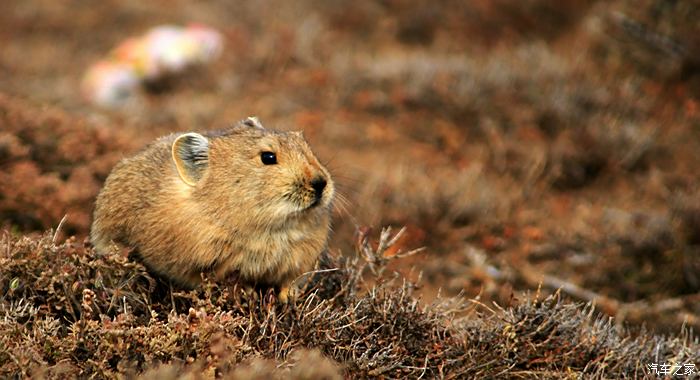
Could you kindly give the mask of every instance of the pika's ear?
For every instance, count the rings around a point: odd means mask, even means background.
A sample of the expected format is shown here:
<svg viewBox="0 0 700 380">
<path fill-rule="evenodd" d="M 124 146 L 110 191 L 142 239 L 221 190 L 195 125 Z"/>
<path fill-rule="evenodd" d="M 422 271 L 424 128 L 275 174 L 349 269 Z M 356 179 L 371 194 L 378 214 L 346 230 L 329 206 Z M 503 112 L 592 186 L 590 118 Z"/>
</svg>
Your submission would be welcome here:
<svg viewBox="0 0 700 380">
<path fill-rule="evenodd" d="M 172 157 L 179 175 L 183 182 L 193 187 L 202 176 L 208 164 L 209 148 L 209 142 L 203 135 L 196 133 L 187 133 L 179 136 L 172 144 Z"/>
<path fill-rule="evenodd" d="M 253 116 L 252 116 L 245 119 L 240 122 L 243 125 L 254 128 L 260 129 L 264 129 L 263 125 L 261 123 L 257 117 Z"/>
</svg>

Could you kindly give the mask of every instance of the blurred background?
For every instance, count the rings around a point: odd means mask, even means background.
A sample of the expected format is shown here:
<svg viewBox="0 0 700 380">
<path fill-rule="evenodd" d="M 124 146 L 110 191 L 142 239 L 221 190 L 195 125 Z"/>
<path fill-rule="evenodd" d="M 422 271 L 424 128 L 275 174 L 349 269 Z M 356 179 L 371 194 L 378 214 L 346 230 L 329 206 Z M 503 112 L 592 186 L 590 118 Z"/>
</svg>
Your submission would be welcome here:
<svg viewBox="0 0 700 380">
<path fill-rule="evenodd" d="M 408 227 L 400 245 L 406 250 L 426 246 L 426 251 L 397 263 L 395 269 L 415 279 L 422 271 L 422 299 L 459 294 L 505 305 L 558 290 L 574 301 L 595 302 L 600 311 L 616 317 L 620 326 L 678 333 L 682 325 L 700 326 L 700 0 L 424 1 L 170 1 L 4 0 L 0 6 L 0 225 L 16 234 L 32 234 L 56 227 L 67 213 L 62 234 L 87 237 L 94 198 L 113 165 L 157 137 L 175 131 L 197 131 L 224 127 L 250 115 L 257 115 L 268 128 L 302 131 L 334 176 L 346 201 L 338 204 L 330 246 L 333 253 L 353 255 L 357 228 Z M 195 22 L 219 30 L 224 44 L 219 58 L 141 87 L 120 107 L 104 108 L 90 102 L 80 88 L 87 70 L 127 38 L 138 36 L 161 24 L 184 25 Z"/>
</svg>

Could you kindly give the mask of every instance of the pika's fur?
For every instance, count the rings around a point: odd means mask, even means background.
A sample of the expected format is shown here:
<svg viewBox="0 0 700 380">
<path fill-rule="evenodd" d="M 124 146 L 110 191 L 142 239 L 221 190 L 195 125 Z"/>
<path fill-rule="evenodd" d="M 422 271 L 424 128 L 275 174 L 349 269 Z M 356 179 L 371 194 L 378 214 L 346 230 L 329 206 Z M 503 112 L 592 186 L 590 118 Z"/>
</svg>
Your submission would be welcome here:
<svg viewBox="0 0 700 380">
<path fill-rule="evenodd" d="M 286 302 L 294 280 L 303 273 L 312 270 L 319 255 L 326 248 L 330 225 L 330 212 L 334 191 L 334 184 L 328 171 L 317 159 L 300 132 L 281 132 L 265 129 L 256 118 L 248 118 L 232 128 L 200 134 L 195 133 L 175 134 L 160 138 L 134 157 L 124 159 L 115 166 L 97 198 L 90 238 L 98 252 L 105 252 L 113 242 L 135 249 L 150 269 L 186 287 L 194 287 L 201 281 L 200 272 L 214 272 L 216 278 L 223 278 L 235 272 L 242 281 L 250 285 L 261 284 L 279 287 L 279 299 Z"/>
</svg>

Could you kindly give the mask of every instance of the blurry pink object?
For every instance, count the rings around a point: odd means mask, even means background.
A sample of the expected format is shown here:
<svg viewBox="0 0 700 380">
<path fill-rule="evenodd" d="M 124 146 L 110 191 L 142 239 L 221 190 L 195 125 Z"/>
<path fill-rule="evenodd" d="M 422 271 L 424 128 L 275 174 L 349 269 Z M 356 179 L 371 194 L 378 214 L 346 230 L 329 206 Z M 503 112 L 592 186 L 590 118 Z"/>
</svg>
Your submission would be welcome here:
<svg viewBox="0 0 700 380">
<path fill-rule="evenodd" d="M 153 60 L 150 56 L 146 39 L 142 38 L 129 38 L 121 43 L 110 52 L 108 59 L 113 62 L 117 62 L 123 65 L 129 66 L 140 79 L 156 72 L 156 69 Z"/>
<path fill-rule="evenodd" d="M 117 107 L 125 103 L 136 91 L 140 83 L 140 80 L 134 71 L 132 67 L 118 62 L 108 61 L 100 61 L 89 68 L 83 79 L 82 88 L 85 95 L 93 102 L 108 107 Z"/>
<path fill-rule="evenodd" d="M 196 23 L 185 27 L 165 25 L 152 28 L 143 36 L 127 39 L 111 51 L 107 60 L 99 62 L 91 67 L 86 74 L 83 83 L 83 90 L 92 102 L 109 107 L 122 105 L 142 81 L 156 81 L 168 75 L 176 74 L 193 65 L 207 63 L 218 57 L 221 53 L 223 46 L 223 38 L 219 32 L 211 28 Z"/>
<path fill-rule="evenodd" d="M 146 73 L 157 77 L 160 73 L 176 73 L 193 64 L 206 63 L 218 57 L 222 49 L 222 37 L 216 30 L 198 25 L 193 25 L 183 29 L 171 26 L 163 26 L 152 29 L 144 38 L 146 42 L 146 49 L 155 72 Z"/>
</svg>

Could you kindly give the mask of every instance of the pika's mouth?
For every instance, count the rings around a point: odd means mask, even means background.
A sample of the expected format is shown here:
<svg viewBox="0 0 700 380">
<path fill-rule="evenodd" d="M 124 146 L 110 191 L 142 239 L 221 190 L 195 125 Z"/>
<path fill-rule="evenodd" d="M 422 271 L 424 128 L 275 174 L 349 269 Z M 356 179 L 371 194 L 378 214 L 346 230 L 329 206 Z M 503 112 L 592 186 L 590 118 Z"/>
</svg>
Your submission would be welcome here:
<svg viewBox="0 0 700 380">
<path fill-rule="evenodd" d="M 325 198 L 323 194 L 317 194 L 312 197 L 308 198 L 307 199 L 307 200 L 302 206 L 301 212 L 310 212 L 316 209 L 323 207 L 325 204 Z"/>
<path fill-rule="evenodd" d="M 307 208 L 308 209 L 312 209 L 316 207 L 321 204 L 322 198 L 323 197 L 316 196 L 312 202 Z"/>
</svg>

